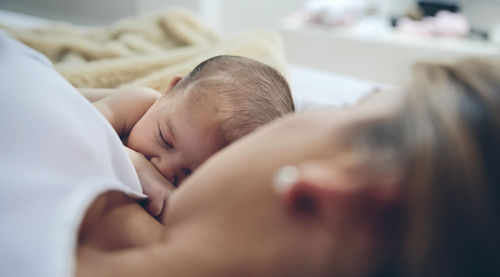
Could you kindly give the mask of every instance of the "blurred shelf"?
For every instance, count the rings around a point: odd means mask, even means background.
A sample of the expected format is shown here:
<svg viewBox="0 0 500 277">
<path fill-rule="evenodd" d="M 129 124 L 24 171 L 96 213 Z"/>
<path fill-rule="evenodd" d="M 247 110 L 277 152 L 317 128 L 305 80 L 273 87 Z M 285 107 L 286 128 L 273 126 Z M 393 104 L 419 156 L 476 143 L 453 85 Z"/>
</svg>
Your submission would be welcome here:
<svg viewBox="0 0 500 277">
<path fill-rule="evenodd" d="M 500 57 L 500 45 L 478 40 L 413 36 L 396 32 L 382 19 L 368 17 L 353 25 L 345 27 L 334 27 L 328 28 L 316 26 L 307 26 L 298 21 L 288 20 L 281 25 L 280 31 L 284 39 L 287 58 L 292 63 L 313 67 L 375 81 L 390 84 L 401 84 L 407 80 L 411 67 L 416 63 L 421 61 L 440 62 L 449 62 L 468 57 Z"/>
</svg>

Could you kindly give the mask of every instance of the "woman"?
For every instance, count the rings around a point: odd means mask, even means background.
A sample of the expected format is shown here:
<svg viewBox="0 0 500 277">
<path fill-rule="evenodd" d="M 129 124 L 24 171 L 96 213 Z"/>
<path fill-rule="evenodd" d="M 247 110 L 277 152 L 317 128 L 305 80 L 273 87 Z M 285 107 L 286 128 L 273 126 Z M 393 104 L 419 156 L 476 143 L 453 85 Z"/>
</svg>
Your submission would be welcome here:
<svg viewBox="0 0 500 277">
<path fill-rule="evenodd" d="M 497 162 L 500 156 L 498 148 L 500 126 L 499 121 L 500 67 L 471 61 L 452 66 L 417 66 L 414 83 L 401 93 L 380 93 L 366 99 L 358 106 L 342 111 L 327 110 L 293 116 L 273 123 L 223 150 L 200 167 L 169 199 L 167 207 L 156 221 L 120 188 L 101 189 L 83 216 L 83 211 L 75 220 L 81 220 L 80 228 L 76 231 L 76 276 L 367 276 L 371 275 L 444 276 L 491 276 L 499 274 L 499 223 L 495 216 L 499 210 Z M 94 149 L 74 136 L 79 145 Z M 104 156 L 113 164 L 115 159 L 104 152 Z M 36 231 L 47 230 L 43 221 Z M 130 178 L 122 181 L 137 184 L 137 180 Z"/>
<path fill-rule="evenodd" d="M 140 241 L 148 246 L 128 247 L 126 251 L 112 251 L 81 243 L 77 269 L 80 275 L 115 272 L 123 276 L 130 274 L 149 276 L 168 274 L 172 276 L 364 276 L 369 275 L 450 276 L 491 276 L 499 273 L 499 222 L 496 217 L 499 210 L 499 176 L 496 166 L 499 160 L 500 124 L 500 68 L 482 62 L 466 61 L 453 66 L 423 65 L 416 68 L 414 82 L 402 93 L 385 93 L 370 97 L 358 106 L 342 112 L 326 111 L 295 116 L 275 123 L 223 151 L 208 162 L 170 197 L 168 208 L 160 218 L 165 227 L 154 242 Z M 146 214 L 138 206 L 134 205 L 138 213 Z"/>
</svg>

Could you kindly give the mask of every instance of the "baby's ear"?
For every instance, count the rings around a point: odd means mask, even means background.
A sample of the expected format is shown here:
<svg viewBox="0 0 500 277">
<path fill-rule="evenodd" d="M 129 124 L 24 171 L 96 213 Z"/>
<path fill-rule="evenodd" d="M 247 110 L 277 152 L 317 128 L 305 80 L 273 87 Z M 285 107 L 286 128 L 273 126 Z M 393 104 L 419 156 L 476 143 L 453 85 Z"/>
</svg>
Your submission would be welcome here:
<svg viewBox="0 0 500 277">
<path fill-rule="evenodd" d="M 165 90 L 165 94 L 166 94 L 171 91 L 174 87 L 183 77 L 181 76 L 175 76 L 171 81 L 166 91 Z"/>
</svg>

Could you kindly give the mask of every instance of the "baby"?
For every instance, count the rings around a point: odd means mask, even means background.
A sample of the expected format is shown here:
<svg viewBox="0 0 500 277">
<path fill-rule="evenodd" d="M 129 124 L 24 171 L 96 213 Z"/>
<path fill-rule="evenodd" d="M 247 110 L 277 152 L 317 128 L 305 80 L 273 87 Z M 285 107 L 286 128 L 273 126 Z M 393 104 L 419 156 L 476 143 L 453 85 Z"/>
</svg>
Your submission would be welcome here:
<svg viewBox="0 0 500 277">
<path fill-rule="evenodd" d="M 277 118 L 294 111 L 294 105 L 288 84 L 284 78 L 272 67 L 247 58 L 235 56 L 217 56 L 202 62 L 185 77 L 175 77 L 164 94 L 160 94 L 152 89 L 135 87 L 119 89 L 119 93 L 104 92 L 109 95 L 102 98 L 102 90 L 80 90 L 91 101 L 109 121 L 118 134 L 122 138 L 139 177 L 143 191 L 147 195 L 149 200 L 145 207 L 154 216 L 158 216 L 163 209 L 168 192 L 163 180 L 167 178 L 174 186 L 178 186 L 201 164 L 212 155 L 234 141 L 261 126 Z"/>
</svg>

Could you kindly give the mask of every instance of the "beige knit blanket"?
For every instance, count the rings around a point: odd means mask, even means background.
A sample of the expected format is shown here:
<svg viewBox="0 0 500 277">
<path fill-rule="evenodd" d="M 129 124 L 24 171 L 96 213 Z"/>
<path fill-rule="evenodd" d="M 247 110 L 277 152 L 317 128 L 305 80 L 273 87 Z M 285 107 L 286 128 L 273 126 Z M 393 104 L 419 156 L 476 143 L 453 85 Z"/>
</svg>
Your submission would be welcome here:
<svg viewBox="0 0 500 277">
<path fill-rule="evenodd" d="M 200 19 L 197 15 L 182 9 L 171 9 L 164 11 L 140 15 L 115 22 L 107 26 L 85 28 L 61 22 L 56 22 L 34 29 L 17 29 L 0 25 L 14 37 L 44 54 L 52 61 L 59 72 L 77 88 L 111 88 L 126 85 L 142 85 L 161 91 L 166 89 L 172 77 L 186 74 L 202 61 L 213 56 L 223 54 L 244 56 L 260 61 L 276 68 L 286 76 L 286 65 L 281 41 L 278 35 L 273 32 L 261 31 L 246 32 L 229 37 L 222 37 Z"/>
</svg>

